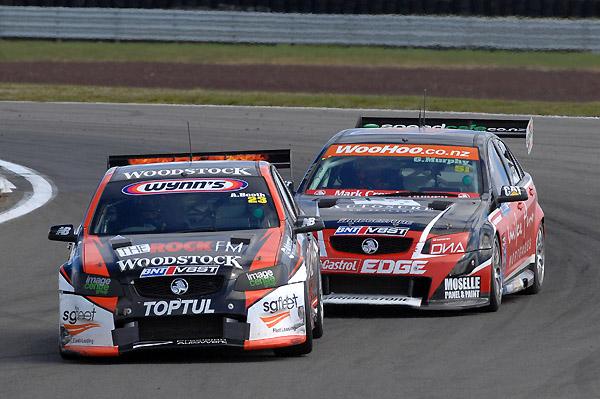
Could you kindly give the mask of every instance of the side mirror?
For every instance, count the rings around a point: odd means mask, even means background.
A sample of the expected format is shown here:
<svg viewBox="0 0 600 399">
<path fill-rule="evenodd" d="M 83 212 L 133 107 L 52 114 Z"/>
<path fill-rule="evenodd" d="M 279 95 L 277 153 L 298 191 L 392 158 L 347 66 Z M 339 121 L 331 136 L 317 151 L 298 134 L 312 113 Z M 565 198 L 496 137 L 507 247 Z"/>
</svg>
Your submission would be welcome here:
<svg viewBox="0 0 600 399">
<path fill-rule="evenodd" d="M 497 198 L 497 202 L 500 203 L 512 202 L 525 201 L 529 198 L 526 190 L 522 187 L 516 186 L 502 186 L 500 195 Z"/>
<path fill-rule="evenodd" d="M 48 235 L 48 239 L 54 241 L 68 242 L 75 243 L 77 240 L 77 236 L 74 229 L 73 225 L 57 225 L 51 227 Z"/>
<path fill-rule="evenodd" d="M 325 227 L 323 220 L 319 217 L 315 216 L 299 216 L 295 224 L 294 229 L 294 233 L 297 234 L 312 232 L 323 230 Z"/>
<path fill-rule="evenodd" d="M 284 183 L 288 190 L 292 193 L 294 192 L 294 182 L 290 180 L 285 180 Z"/>
</svg>

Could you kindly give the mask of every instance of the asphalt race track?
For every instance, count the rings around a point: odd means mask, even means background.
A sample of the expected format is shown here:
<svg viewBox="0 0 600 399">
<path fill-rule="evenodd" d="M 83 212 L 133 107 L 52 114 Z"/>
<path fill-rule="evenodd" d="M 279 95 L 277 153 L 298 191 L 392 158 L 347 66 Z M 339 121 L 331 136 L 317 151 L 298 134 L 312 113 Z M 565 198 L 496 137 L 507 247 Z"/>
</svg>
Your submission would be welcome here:
<svg viewBox="0 0 600 399">
<path fill-rule="evenodd" d="M 527 157 L 523 142 L 510 143 L 524 165 L 534 176 L 546 217 L 547 241 L 547 271 L 544 289 L 538 296 L 506 296 L 499 313 L 462 312 L 440 313 L 356 308 L 328 313 L 324 335 L 310 356 L 290 359 L 275 358 L 268 352 L 251 354 L 200 352 L 137 356 L 120 361 L 86 362 L 62 361 L 57 352 L 57 266 L 66 258 L 66 245 L 46 240 L 49 224 L 78 223 L 105 168 L 107 154 L 187 151 L 186 120 L 191 122 L 194 150 L 215 150 L 292 147 L 296 182 L 323 143 L 338 130 L 353 126 L 360 111 L 269 108 L 0 103 L 0 158 L 35 169 L 50 178 L 58 190 L 56 198 L 41 208 L 20 218 L 0 224 L 0 398 L 120 398 L 191 398 L 587 398 L 600 397 L 600 220 L 598 213 L 600 190 L 600 119 L 535 118 L 535 150 Z"/>
</svg>

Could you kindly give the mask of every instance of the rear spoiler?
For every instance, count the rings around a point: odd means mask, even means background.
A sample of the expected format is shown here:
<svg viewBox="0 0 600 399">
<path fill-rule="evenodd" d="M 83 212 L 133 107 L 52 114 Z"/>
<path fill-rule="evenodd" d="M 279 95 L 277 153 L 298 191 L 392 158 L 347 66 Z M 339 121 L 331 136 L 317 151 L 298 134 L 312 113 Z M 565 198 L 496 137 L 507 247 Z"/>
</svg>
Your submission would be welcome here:
<svg viewBox="0 0 600 399">
<path fill-rule="evenodd" d="M 291 166 L 291 149 L 283 149 L 281 150 L 259 150 L 237 151 L 211 152 L 177 153 L 149 154 L 123 155 L 112 155 L 108 157 L 107 166 L 108 168 L 120 166 L 150 164 L 154 163 L 183 162 L 190 161 L 190 154 L 193 161 L 216 160 L 237 160 L 260 161 L 267 161 L 274 165 L 280 169 L 289 169 Z"/>
<path fill-rule="evenodd" d="M 469 130 L 489 132 L 503 138 L 524 138 L 528 152 L 529 154 L 533 146 L 533 119 L 478 119 L 464 118 L 460 119 L 454 118 L 427 118 L 424 122 L 423 127 L 432 128 Z M 422 119 L 416 118 L 384 117 L 359 117 L 356 128 L 400 128 L 409 127 L 418 128 Z"/>
</svg>

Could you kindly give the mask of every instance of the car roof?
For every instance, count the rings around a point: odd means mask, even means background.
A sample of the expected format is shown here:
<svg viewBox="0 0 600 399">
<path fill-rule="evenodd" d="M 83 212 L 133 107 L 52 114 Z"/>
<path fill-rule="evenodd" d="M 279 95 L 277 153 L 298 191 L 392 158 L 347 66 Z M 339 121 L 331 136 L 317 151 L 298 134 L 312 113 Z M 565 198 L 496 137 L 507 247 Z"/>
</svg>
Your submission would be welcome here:
<svg viewBox="0 0 600 399">
<path fill-rule="evenodd" d="M 151 179 L 155 180 L 188 177 L 196 178 L 201 177 L 233 177 L 262 176 L 260 169 L 261 163 L 268 164 L 266 162 L 230 160 L 222 161 L 192 161 L 157 163 L 124 166 L 116 167 L 113 174 L 111 181 L 115 181 L 141 179 Z M 185 171 L 184 177 L 180 174 Z"/>
<path fill-rule="evenodd" d="M 486 138 L 493 137 L 493 134 L 483 131 L 430 128 L 417 128 L 408 127 L 404 128 L 356 128 L 344 130 L 340 132 L 330 140 L 330 144 L 341 143 L 385 143 L 414 144 L 424 144 L 447 145 L 478 147 Z"/>
</svg>

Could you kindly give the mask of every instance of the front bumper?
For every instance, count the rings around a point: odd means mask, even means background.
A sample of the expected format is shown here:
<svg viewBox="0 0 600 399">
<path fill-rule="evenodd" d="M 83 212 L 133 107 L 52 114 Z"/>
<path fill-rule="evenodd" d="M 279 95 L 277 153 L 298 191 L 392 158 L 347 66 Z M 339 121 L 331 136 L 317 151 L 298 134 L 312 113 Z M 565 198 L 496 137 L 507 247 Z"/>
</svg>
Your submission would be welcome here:
<svg viewBox="0 0 600 399">
<path fill-rule="evenodd" d="M 196 298 L 193 304 L 189 299 L 186 307 L 181 299 L 171 300 L 153 300 L 124 297 L 93 297 L 76 294 L 66 280 L 60 282 L 59 300 L 60 304 L 59 328 L 60 332 L 60 345 L 63 352 L 87 356 L 115 356 L 129 352 L 154 348 L 209 347 L 232 347 L 250 350 L 277 348 L 301 344 L 306 340 L 307 322 L 305 308 L 305 282 L 300 282 L 284 285 L 272 290 L 255 291 L 250 294 L 242 292 L 233 292 L 225 298 Z"/>
</svg>

